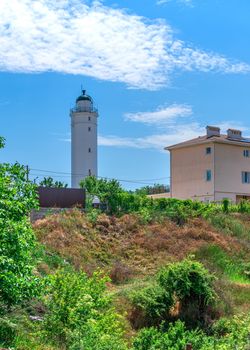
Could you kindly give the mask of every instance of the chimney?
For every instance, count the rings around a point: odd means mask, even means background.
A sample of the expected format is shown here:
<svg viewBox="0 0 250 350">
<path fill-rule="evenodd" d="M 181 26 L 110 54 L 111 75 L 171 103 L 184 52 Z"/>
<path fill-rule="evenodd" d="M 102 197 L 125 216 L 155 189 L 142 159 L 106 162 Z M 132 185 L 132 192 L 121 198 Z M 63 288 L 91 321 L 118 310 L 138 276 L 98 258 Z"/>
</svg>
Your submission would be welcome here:
<svg viewBox="0 0 250 350">
<path fill-rule="evenodd" d="M 227 132 L 227 137 L 231 139 L 240 140 L 242 139 L 242 132 L 240 130 L 232 129 L 228 129 Z"/>
<path fill-rule="evenodd" d="M 220 137 L 220 128 L 218 127 L 212 126 L 208 126 L 206 127 L 207 133 L 207 137 L 210 137 L 215 136 Z"/>
</svg>

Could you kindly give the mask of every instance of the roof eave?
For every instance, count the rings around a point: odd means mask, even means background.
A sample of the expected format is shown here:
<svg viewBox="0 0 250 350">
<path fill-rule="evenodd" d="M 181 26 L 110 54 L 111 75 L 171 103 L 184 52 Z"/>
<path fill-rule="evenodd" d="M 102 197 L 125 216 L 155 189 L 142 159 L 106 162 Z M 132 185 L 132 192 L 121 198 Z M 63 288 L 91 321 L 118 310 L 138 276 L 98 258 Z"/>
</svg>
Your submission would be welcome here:
<svg viewBox="0 0 250 350">
<path fill-rule="evenodd" d="M 165 147 L 164 150 L 172 151 L 174 149 L 178 149 L 190 147 L 197 146 L 204 144 L 211 143 L 218 143 L 230 145 L 243 146 L 250 146 L 250 143 L 239 141 L 234 140 L 234 141 L 229 140 L 217 139 L 209 139 L 209 138 L 196 143 L 184 144 L 182 144 L 182 143 L 170 146 Z"/>
</svg>

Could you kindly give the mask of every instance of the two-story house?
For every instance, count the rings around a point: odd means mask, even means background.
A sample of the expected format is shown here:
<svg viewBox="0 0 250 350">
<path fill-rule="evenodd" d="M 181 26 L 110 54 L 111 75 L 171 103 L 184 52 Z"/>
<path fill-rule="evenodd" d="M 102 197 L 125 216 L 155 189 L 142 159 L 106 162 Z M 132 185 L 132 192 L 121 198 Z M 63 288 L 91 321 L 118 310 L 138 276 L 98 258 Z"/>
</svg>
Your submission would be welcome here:
<svg viewBox="0 0 250 350">
<path fill-rule="evenodd" d="M 224 198 L 228 198 L 234 202 L 240 201 L 242 199 L 250 199 L 250 139 L 243 137 L 241 130 L 229 129 L 226 135 L 220 133 L 220 128 L 211 126 L 206 126 L 207 134 L 204 136 L 164 148 L 170 152 L 171 180 L 171 197 L 182 199 L 189 199 L 205 201 L 220 201 Z"/>
</svg>

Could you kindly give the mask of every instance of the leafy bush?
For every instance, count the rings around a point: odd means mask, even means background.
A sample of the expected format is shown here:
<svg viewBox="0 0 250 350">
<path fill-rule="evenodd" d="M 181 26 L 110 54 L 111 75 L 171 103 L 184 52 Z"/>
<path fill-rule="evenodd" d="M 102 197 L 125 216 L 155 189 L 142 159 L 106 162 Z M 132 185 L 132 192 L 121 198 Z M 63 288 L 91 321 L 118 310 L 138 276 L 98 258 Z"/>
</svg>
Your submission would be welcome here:
<svg viewBox="0 0 250 350">
<path fill-rule="evenodd" d="M 144 325 L 151 325 L 158 324 L 164 319 L 168 318 L 170 308 L 172 307 L 174 302 L 173 295 L 163 288 L 157 284 L 140 290 L 133 293 L 131 296 L 132 303 L 136 309 L 134 312 L 136 316 L 142 312 L 144 316 Z"/>
<path fill-rule="evenodd" d="M 241 213 L 249 213 L 250 211 L 250 205 L 249 201 L 243 199 L 239 202 L 238 207 L 238 211 Z"/>
<path fill-rule="evenodd" d="M 250 341 L 249 337 L 250 321 L 250 314 L 246 315 L 237 315 L 232 318 L 222 318 L 215 323 L 212 328 L 212 334 L 213 336 L 205 338 L 205 340 L 201 350 L 213 350 L 214 348 L 220 350 L 234 349 L 241 350 L 245 350 L 249 349 Z"/>
<path fill-rule="evenodd" d="M 213 301 L 215 296 L 212 285 L 213 278 L 200 262 L 194 261 L 190 259 L 185 259 L 183 261 L 171 264 L 161 270 L 158 275 L 158 282 L 161 287 L 173 294 L 177 297 L 179 301 L 189 303 L 193 301 L 198 301 L 199 308 L 202 308 L 207 305 Z"/>
<path fill-rule="evenodd" d="M 187 210 L 184 210 L 186 209 L 182 206 L 176 205 L 166 211 L 166 216 L 168 217 L 174 222 L 178 225 L 181 226 L 185 224 L 187 220 L 188 216 Z M 190 216 L 191 218 L 191 215 Z"/>
<path fill-rule="evenodd" d="M 98 218 L 101 213 L 101 211 L 97 209 L 96 209 L 92 208 L 94 209 L 88 210 L 87 215 L 88 220 L 93 224 L 95 224 L 96 223 Z"/>
<path fill-rule="evenodd" d="M 203 334 L 201 331 L 189 331 L 185 328 L 185 324 L 178 320 L 175 324 L 171 324 L 167 327 L 163 324 L 160 329 L 153 328 L 143 329 L 138 335 L 135 339 L 133 345 L 133 350 L 163 350 L 167 349 L 176 350 L 184 350 L 187 344 L 190 343 L 192 344 L 194 349 L 199 349 L 202 342 Z"/>
<path fill-rule="evenodd" d="M 228 350 L 230 349 L 245 350 L 249 349 L 249 334 L 250 320 L 249 316 L 239 315 L 241 316 L 236 316 L 232 319 L 222 319 L 216 322 L 212 328 L 212 335 L 208 336 L 200 330 L 194 330 L 190 331 L 186 329 L 185 324 L 178 320 L 175 324 L 170 324 L 167 328 L 164 323 L 160 328 L 161 329 L 151 328 L 142 329 L 134 340 L 133 345 L 133 350 L 164 350 L 168 349 L 175 350 L 184 350 L 187 343 L 191 343 L 194 350 Z"/>
<path fill-rule="evenodd" d="M 230 202 L 228 198 L 224 198 L 222 202 L 223 210 L 224 213 L 228 213 L 229 212 L 229 208 Z"/>
<path fill-rule="evenodd" d="M 179 316 L 194 324 L 198 324 L 204 321 L 206 309 L 206 307 L 214 302 L 215 295 L 212 284 L 213 278 L 201 263 L 188 259 L 187 259 L 180 262 L 173 263 L 160 270 L 157 277 L 156 285 L 151 286 L 135 292 L 132 296 L 132 301 L 134 306 L 144 311 L 145 315 L 150 324 L 159 324 L 159 321 L 168 318 L 170 309 L 174 306 L 176 302 L 179 302 L 180 306 Z"/>
<path fill-rule="evenodd" d="M 30 224 L 29 215 L 31 209 L 37 207 L 37 202 L 35 188 L 34 184 L 27 180 L 27 171 L 25 167 L 17 163 L 13 165 L 7 164 L 0 164 L 0 300 L 9 306 L 13 304 L 21 302 L 34 296 L 37 292 L 38 280 L 33 274 L 33 268 L 32 253 L 35 248 L 35 238 Z"/>
<path fill-rule="evenodd" d="M 0 345 L 5 346 L 10 346 L 13 342 L 17 334 L 17 325 L 8 318 L 7 317 L 4 317 L 0 318 Z"/>
<path fill-rule="evenodd" d="M 101 277 L 100 273 L 96 273 L 90 278 L 84 273 L 76 273 L 71 271 L 61 270 L 51 277 L 47 292 L 48 296 L 45 300 L 48 310 L 44 323 L 44 333 L 47 340 L 59 346 L 64 346 L 68 349 L 124 349 L 125 347 L 122 339 L 123 331 L 118 317 L 114 312 L 111 306 L 111 300 L 106 293 L 106 282 L 109 280 L 105 277 Z M 117 344 L 121 344 L 118 348 Z"/>
</svg>

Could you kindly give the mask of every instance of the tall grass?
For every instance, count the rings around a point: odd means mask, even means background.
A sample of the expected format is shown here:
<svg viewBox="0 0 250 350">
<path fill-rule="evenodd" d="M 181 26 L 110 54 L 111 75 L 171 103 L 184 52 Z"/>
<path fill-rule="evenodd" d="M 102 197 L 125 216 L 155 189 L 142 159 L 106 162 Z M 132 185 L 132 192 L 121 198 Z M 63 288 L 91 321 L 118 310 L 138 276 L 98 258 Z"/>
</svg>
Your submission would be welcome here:
<svg viewBox="0 0 250 350">
<path fill-rule="evenodd" d="M 250 278 L 245 273 L 245 265 L 244 261 L 241 256 L 231 256 L 221 249 L 223 248 L 216 245 L 206 245 L 199 250 L 196 254 L 196 257 L 206 262 L 210 265 L 210 269 L 215 270 L 216 274 L 223 275 L 231 282 L 250 284 Z"/>
<path fill-rule="evenodd" d="M 250 242 L 250 232 L 239 219 L 227 214 L 219 213 L 220 214 L 211 215 L 207 216 L 207 219 L 213 226 L 227 234 L 234 236 L 241 239 L 245 239 Z"/>
</svg>

